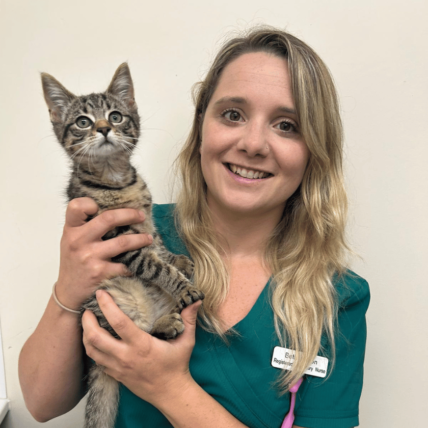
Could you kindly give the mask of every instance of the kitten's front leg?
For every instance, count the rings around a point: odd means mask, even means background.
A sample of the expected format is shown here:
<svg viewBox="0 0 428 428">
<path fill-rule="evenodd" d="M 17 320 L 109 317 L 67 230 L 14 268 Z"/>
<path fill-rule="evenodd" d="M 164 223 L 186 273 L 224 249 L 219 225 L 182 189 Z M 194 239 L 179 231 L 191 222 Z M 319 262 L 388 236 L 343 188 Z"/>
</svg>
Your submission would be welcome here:
<svg viewBox="0 0 428 428">
<path fill-rule="evenodd" d="M 199 300 L 203 300 L 204 294 L 191 284 L 189 280 L 174 266 L 167 263 L 159 257 L 156 251 L 154 251 L 148 247 L 140 249 L 139 257 L 134 257 L 127 260 L 133 260 L 128 264 L 126 260 L 122 261 L 134 275 L 143 280 L 151 282 L 165 291 L 173 297 L 179 306 L 180 310 Z"/>
<path fill-rule="evenodd" d="M 184 331 L 184 323 L 179 313 L 179 309 L 177 308 L 171 313 L 163 316 L 156 321 L 151 332 L 150 332 L 153 336 L 164 340 L 168 340 L 176 338 L 180 334 Z"/>
<path fill-rule="evenodd" d="M 166 251 L 166 256 L 164 259 L 166 262 L 174 266 L 190 280 L 192 276 L 194 271 L 194 263 L 187 257 L 183 255 L 177 255 Z"/>
</svg>

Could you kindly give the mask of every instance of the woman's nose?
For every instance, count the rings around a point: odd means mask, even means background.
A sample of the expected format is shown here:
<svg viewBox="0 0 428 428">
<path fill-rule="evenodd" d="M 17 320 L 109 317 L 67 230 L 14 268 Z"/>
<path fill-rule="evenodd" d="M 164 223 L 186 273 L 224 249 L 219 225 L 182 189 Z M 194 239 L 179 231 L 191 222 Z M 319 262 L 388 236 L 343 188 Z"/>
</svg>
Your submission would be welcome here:
<svg viewBox="0 0 428 428">
<path fill-rule="evenodd" d="M 246 152 L 248 156 L 253 157 L 258 156 L 265 156 L 269 153 L 269 148 L 267 130 L 265 126 L 261 123 L 255 122 L 247 125 L 243 130 L 243 134 L 242 134 L 237 146 L 238 149 Z"/>
</svg>

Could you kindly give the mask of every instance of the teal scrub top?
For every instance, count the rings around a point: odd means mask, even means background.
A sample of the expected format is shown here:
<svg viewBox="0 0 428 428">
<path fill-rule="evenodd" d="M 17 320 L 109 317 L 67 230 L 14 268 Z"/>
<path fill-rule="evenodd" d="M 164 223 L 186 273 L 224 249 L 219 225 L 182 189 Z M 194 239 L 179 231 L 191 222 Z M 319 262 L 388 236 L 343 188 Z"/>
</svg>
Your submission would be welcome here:
<svg viewBox="0 0 428 428">
<path fill-rule="evenodd" d="M 234 327 L 238 335 L 230 336 L 228 346 L 217 336 L 204 330 L 198 326 L 196 330 L 196 342 L 189 364 L 190 372 L 197 383 L 242 423 L 252 428 L 279 428 L 289 409 L 290 393 L 281 396 L 275 386 L 280 370 L 271 366 L 273 349 L 280 344 L 274 330 L 274 317 L 269 301 L 269 281 L 248 315 Z M 349 428 L 358 426 L 358 406 L 363 384 L 363 367 L 366 338 L 366 327 L 365 314 L 369 304 L 370 295 L 367 282 L 349 270 L 335 285 L 339 296 L 338 332 L 336 336 L 336 362 L 332 372 L 326 379 L 306 376 L 297 394 L 294 425 L 311 428 Z M 115 428 L 172 428 L 171 424 L 155 407 L 136 396 L 124 386 L 120 384 L 120 399 Z M 188 254 L 183 242 L 179 237 L 174 224 L 173 211 L 175 205 L 154 205 L 153 212 L 156 227 L 169 251 L 178 254 Z M 329 347 L 324 337 L 321 344 L 326 349 L 318 355 L 329 356 Z"/>
</svg>

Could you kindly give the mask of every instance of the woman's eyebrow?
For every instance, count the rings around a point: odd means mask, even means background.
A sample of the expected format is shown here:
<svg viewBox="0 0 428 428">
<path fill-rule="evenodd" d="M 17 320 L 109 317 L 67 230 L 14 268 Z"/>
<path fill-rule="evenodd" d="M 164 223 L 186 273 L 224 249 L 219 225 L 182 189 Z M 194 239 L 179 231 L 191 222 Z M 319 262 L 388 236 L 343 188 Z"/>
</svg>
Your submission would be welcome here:
<svg viewBox="0 0 428 428">
<path fill-rule="evenodd" d="M 248 104 L 247 100 L 242 97 L 226 96 L 221 98 L 214 103 L 214 106 L 220 105 L 224 103 L 230 102 L 243 105 Z M 277 111 L 297 116 L 297 114 L 296 110 L 290 107 L 285 106 L 281 106 L 277 108 Z"/>
<path fill-rule="evenodd" d="M 246 99 L 241 97 L 226 96 L 221 98 L 214 103 L 215 106 L 228 102 L 231 102 L 239 104 L 247 104 L 247 103 Z"/>
<path fill-rule="evenodd" d="M 289 107 L 283 106 L 280 107 L 279 106 L 277 110 L 284 113 L 291 114 L 297 116 L 297 113 L 295 109 Z"/>
</svg>

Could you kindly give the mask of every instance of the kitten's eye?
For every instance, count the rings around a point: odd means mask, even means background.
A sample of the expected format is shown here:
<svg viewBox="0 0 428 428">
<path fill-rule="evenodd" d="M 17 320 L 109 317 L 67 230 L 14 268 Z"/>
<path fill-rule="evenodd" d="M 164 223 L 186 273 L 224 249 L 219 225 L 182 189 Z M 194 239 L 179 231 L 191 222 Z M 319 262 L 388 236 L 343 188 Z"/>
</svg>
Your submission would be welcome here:
<svg viewBox="0 0 428 428">
<path fill-rule="evenodd" d="M 84 116 L 80 116 L 76 121 L 77 126 L 81 128 L 87 128 L 92 125 L 92 121 L 88 118 Z"/>
<path fill-rule="evenodd" d="M 109 117 L 109 121 L 112 123 L 118 123 L 122 122 L 122 114 L 116 111 L 111 113 L 110 113 Z"/>
</svg>

